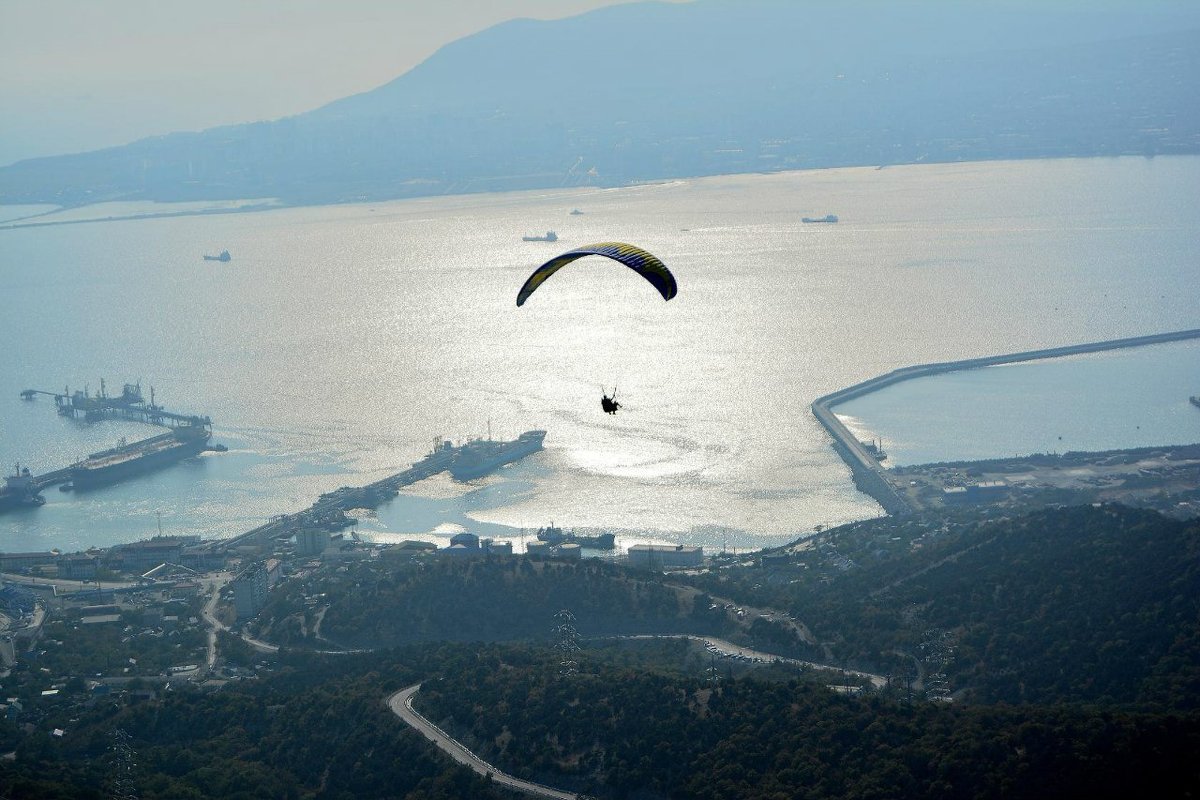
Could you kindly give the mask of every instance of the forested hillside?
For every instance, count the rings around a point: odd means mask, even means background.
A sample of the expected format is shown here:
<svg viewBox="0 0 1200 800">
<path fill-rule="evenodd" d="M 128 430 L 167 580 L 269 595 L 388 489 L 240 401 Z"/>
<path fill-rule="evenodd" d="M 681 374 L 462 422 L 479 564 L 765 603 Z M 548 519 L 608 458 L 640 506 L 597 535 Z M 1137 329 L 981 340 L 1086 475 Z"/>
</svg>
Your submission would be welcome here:
<svg viewBox="0 0 1200 800">
<path fill-rule="evenodd" d="M 328 578 L 304 591 L 319 590 L 328 606 L 319 632 L 330 641 L 357 647 L 388 646 L 418 641 L 487 641 L 550 638 L 558 611 L 570 609 L 582 634 L 589 636 L 654 632 L 722 632 L 722 619 L 710 617 L 707 600 L 691 589 L 667 585 L 659 578 L 643 579 L 613 565 L 594 561 L 572 564 L 516 558 L 499 558 L 484 560 L 445 560 L 389 568 L 366 565 L 341 578 Z M 305 622 L 293 613 L 303 606 L 296 589 L 281 594 L 261 616 L 260 631 L 283 643 L 300 643 Z"/>
<path fill-rule="evenodd" d="M 50 716 L 46 727 L 20 740 L 15 759 L 0 766 L 0 796 L 16 798 L 76 798 L 80 800 L 132 796 L 148 800 L 277 800 L 284 798 L 405 798 L 409 800 L 458 800 L 466 797 L 499 800 L 510 796 L 489 788 L 484 780 L 446 760 L 432 745 L 401 723 L 382 703 L 385 695 L 438 669 L 453 670 L 464 653 L 432 649 L 388 656 L 345 657 L 339 661 L 315 658 L 285 659 L 277 675 L 265 680 L 229 685 L 217 693 L 205 693 L 183 683 L 176 689 L 157 688 L 152 697 L 133 704 L 114 695 L 99 697 L 83 714 Z M 66 732 L 60 737 L 50 733 L 54 726 Z"/>
<path fill-rule="evenodd" d="M 275 674 L 206 694 L 194 688 L 162 689 L 138 702 L 103 696 L 84 711 L 67 711 L 46 721 L 66 731 L 61 738 L 44 729 L 20 739 L 15 760 L 0 761 L 0 797 L 110 798 L 126 790 L 145 800 L 228 798 L 402 798 L 409 800 L 509 797 L 449 759 L 389 711 L 383 701 L 396 689 L 422 680 L 417 708 L 503 770 L 602 798 L 1005 798 L 1144 797 L 1149 775 L 1160 797 L 1183 797 L 1200 790 L 1200 771 L 1191 755 L 1200 747 L 1200 715 L 1117 712 L 1077 706 L 979 706 L 907 701 L 902 688 L 860 697 L 840 695 L 812 682 L 679 671 L 678 647 L 650 651 L 648 661 L 606 651 L 584 651 L 577 675 L 563 675 L 558 652 L 543 648 L 496 644 L 429 646 L 356 656 L 285 655 L 274 664 Z"/>
<path fill-rule="evenodd" d="M 594 673 L 563 677 L 554 663 L 505 668 L 498 653 L 491 669 L 447 676 L 422 688 L 417 707 L 506 770 L 604 798 L 662 797 L 716 800 L 739 798 L 1099 798 L 1144 796 L 1151 777 L 1159 797 L 1183 797 L 1200 790 L 1200 771 L 1192 755 L 1200 745 L 1200 717 L 1109 713 L 1070 707 L 963 706 L 841 696 L 818 686 L 748 679 L 716 682 L 602 667 Z"/>
<path fill-rule="evenodd" d="M 1043 703 L 1077 701 L 1176 709 L 1200 707 L 1200 522 L 1172 520 L 1155 513 L 1114 506 L 1044 510 L 1019 517 L 993 519 L 983 512 L 964 512 L 944 517 L 875 520 L 828 531 L 765 566 L 728 568 L 695 581 L 702 588 L 788 609 L 807 623 L 833 659 L 900 674 L 913 671 L 942 676 L 949 694 L 976 702 Z"/>
<path fill-rule="evenodd" d="M 112 797 L 124 776 L 142 798 L 499 798 L 486 783 L 446 759 L 384 707 L 388 694 L 421 681 L 416 707 L 503 770 L 604 798 L 1095 798 L 1143 796 L 1150 775 L 1161 797 L 1200 793 L 1200 689 L 1198 525 L 1117 506 L 1046 510 L 1010 518 L 969 510 L 938 517 L 876 520 L 837 528 L 773 554 L 728 559 L 705 576 L 630 573 L 615 565 L 503 559 L 356 565 L 279 594 L 261 629 L 310 648 L 328 637 L 419 642 L 401 649 L 354 655 L 288 651 L 266 657 L 231 635 L 221 637 L 223 656 L 257 678 L 228 683 L 217 692 L 153 681 L 134 693 L 89 695 L 81 680 L 40 702 L 31 731 L 0 720 L 0 740 L 15 748 L 15 759 L 0 761 L 0 797 Z M 720 659 L 691 642 L 599 639 L 609 631 L 704 629 L 765 639 L 786 629 L 777 610 L 742 621 L 716 598 L 730 598 L 750 609 L 786 609 L 807 624 L 817 644 L 778 641 L 778 647 L 823 651 L 829 663 L 881 664 L 895 680 L 860 696 L 838 673 Z M 553 648 L 554 613 L 565 606 L 577 611 L 581 649 L 568 658 Z M 26 666 L 4 679 L 3 689 L 19 694 L 37 678 Z"/>
</svg>

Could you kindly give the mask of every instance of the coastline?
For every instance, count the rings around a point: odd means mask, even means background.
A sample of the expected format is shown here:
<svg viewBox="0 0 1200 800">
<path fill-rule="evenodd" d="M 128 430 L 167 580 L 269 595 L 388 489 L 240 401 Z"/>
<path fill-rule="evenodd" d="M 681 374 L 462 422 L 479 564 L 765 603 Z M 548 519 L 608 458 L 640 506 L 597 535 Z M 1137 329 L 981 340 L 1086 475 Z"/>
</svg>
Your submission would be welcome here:
<svg viewBox="0 0 1200 800">
<path fill-rule="evenodd" d="M 566 198 L 584 192 L 606 192 L 614 190 L 634 190 L 683 183 L 755 177 L 815 176 L 841 172 L 917 169 L 929 167 L 968 167 L 985 164 L 1016 164 L 1028 162 L 1068 162 L 1102 160 L 1146 159 L 1135 152 L 1109 155 L 1065 154 L 1019 157 L 1004 155 L 960 161 L 906 161 L 890 163 L 844 163 L 798 168 L 699 173 L 692 175 L 669 175 L 633 180 L 612 185 L 602 183 L 565 187 L 555 184 L 532 186 L 518 184 L 496 188 L 473 188 L 467 183 L 424 192 L 409 191 L 386 195 L 336 195 L 325 198 L 287 199 L 280 197 L 258 198 L 228 198 L 203 201 L 185 199 L 157 200 L 114 198 L 78 205 L 65 206 L 0 222 L 0 231 L 80 224 L 249 213 L 279 210 L 381 204 L 414 200 L 419 201 L 452 197 L 469 198 L 562 192 Z M 168 207 L 179 204 L 214 203 L 211 207 L 169 210 L 56 220 L 33 221 L 42 218 L 107 204 L 106 203 L 143 202 Z M 1159 155 L 1154 158 L 1165 160 L 1176 158 L 1189 159 L 1200 158 L 1200 153 L 1181 152 Z M 10 205 L 18 206 L 38 204 L 21 202 Z"/>
<path fill-rule="evenodd" d="M 1086 343 L 946 362 L 915 365 L 898 369 L 817 398 L 811 405 L 812 413 L 832 437 L 834 449 L 850 468 L 856 487 L 862 492 L 872 497 L 889 515 L 901 515 L 918 510 L 911 499 L 895 489 L 887 477 L 888 471 L 863 445 L 833 413 L 832 408 L 841 403 L 904 381 L 932 375 L 992 366 L 1182 341 L 1200 338 L 1200 328 Z"/>
<path fill-rule="evenodd" d="M 38 221 L 26 221 L 86 207 L 82 206 L 58 209 L 21 218 L 0 225 L 0 231 L 82 224 L 129 221 L 200 216 L 208 216 L 259 212 L 283 209 L 291 207 L 286 205 L 269 203 L 233 207 L 151 212 L 143 214 L 113 215 L 102 217 Z"/>
</svg>

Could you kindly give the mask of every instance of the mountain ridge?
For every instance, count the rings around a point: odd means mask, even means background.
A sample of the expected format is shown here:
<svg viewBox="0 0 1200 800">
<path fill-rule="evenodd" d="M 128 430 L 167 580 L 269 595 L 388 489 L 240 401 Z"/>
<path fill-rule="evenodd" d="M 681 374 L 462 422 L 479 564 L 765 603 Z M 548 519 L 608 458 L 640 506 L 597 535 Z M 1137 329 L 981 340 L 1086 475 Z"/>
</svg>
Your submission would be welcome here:
<svg viewBox="0 0 1200 800">
<path fill-rule="evenodd" d="M 1080 155 L 1200 153 L 1200 12 L 1177 17 L 1199 29 L 1170 30 L 1167 15 L 1140 21 L 1135 14 L 1018 13 L 1011 8 L 979 12 L 926 5 L 899 7 L 861 1 L 835 6 L 768 3 L 620 4 L 558 21 L 515 19 L 447 44 L 415 68 L 380 86 L 286 118 L 159 136 L 104 150 L 27 160 L 0 169 L 0 202 L 77 205 L 106 200 L 192 200 L 273 196 L 294 204 L 577 185 L 616 186 L 638 181 L 728 173 L 878 164 Z"/>
</svg>

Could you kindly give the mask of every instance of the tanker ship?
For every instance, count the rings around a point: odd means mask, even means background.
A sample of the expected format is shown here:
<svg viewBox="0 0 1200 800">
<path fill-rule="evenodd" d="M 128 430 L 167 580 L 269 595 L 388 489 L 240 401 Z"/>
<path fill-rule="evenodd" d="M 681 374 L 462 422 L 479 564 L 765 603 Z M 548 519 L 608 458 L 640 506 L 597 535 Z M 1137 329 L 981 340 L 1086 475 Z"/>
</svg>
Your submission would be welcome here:
<svg viewBox="0 0 1200 800">
<path fill-rule="evenodd" d="M 566 543 L 573 543 L 589 549 L 610 550 L 614 549 L 615 543 L 615 535 L 607 532 L 594 535 L 580 535 L 573 532 L 566 532 L 552 524 L 537 531 L 537 539 L 551 545 L 556 545 Z"/>
<path fill-rule="evenodd" d="M 0 511 L 22 508 L 30 508 L 39 506 L 45 503 L 45 499 L 39 494 L 38 487 L 28 467 L 22 469 L 18 463 L 12 476 L 6 476 L 4 486 L 0 490 Z"/>
<path fill-rule="evenodd" d="M 506 464 L 542 449 L 546 430 L 532 430 L 521 434 L 516 440 L 506 442 L 478 439 L 470 441 L 457 448 L 457 455 L 448 468 L 453 478 L 460 481 L 465 481 L 485 475 Z"/>
<path fill-rule="evenodd" d="M 87 489 L 116 482 L 136 474 L 151 471 L 197 454 L 207 449 L 211 433 L 206 426 L 190 425 L 180 427 L 162 435 L 92 454 L 85 459 L 72 465 L 70 469 L 70 481 L 74 489 Z"/>
</svg>

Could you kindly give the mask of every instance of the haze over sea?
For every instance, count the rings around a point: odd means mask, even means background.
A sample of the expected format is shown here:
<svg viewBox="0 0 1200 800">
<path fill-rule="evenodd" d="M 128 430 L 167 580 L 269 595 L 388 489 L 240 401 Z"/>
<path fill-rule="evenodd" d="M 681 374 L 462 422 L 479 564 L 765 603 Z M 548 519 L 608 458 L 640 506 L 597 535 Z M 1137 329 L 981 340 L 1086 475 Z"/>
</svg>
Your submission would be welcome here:
<svg viewBox="0 0 1200 800">
<path fill-rule="evenodd" d="M 506 539 L 553 521 L 567 528 L 616 530 L 625 542 L 654 540 L 736 547 L 777 545 L 814 528 L 879 515 L 878 505 L 857 491 L 808 407 L 813 398 L 900 366 L 1199 327 L 1196 257 L 1200 251 L 1200 157 L 971 163 L 729 176 L 607 190 L 559 190 L 0 230 L 0 458 L 44 472 L 153 429 L 126 423 L 77 424 L 56 417 L 49 397 L 23 403 L 18 391 L 141 381 L 171 410 L 211 414 L 216 440 L 231 449 L 83 496 L 50 490 L 43 509 L 0 516 L 0 550 L 76 549 L 137 539 L 163 532 L 218 537 L 240 533 L 276 514 L 304 509 L 322 492 L 379 479 L 424 455 L 437 435 L 511 437 L 528 428 L 547 429 L 546 451 L 467 486 L 441 475 L 410 488 L 358 528 L 379 538 L 445 538 L 461 528 Z M 530 269 L 570 246 L 609 240 L 636 242 L 660 256 L 679 278 L 680 295 L 665 305 L 649 286 L 619 265 L 592 259 L 557 273 L 522 309 L 515 308 L 515 292 Z M 1015 440 L 1012 427 L 991 424 L 969 433 L 974 455 L 1067 449 L 1056 439 L 1079 411 L 1066 403 L 1049 403 Z M 1200 349 L 1176 344 L 1153 357 L 1169 375 L 1189 371 L 1200 394 Z M 1102 370 L 1112 391 L 1141 380 L 1146 362 L 1131 350 Z M 1096 449 L 1143 444 L 1133 425 L 1112 424 L 1087 440 Z M 935 407 L 905 424 L 906 443 L 942 424 Z M 617 385 L 626 409 L 613 418 L 599 410 L 600 385 Z M 1200 441 L 1200 423 L 1184 420 L 1164 433 L 1184 441 Z M 556 230 L 558 243 L 523 243 L 521 235 Z M 839 214 L 837 225 L 805 225 L 800 217 Z M 200 260 L 224 248 L 234 256 L 228 265 Z M 1122 405 L 1136 416 L 1144 399 L 1131 393 Z M 1004 393 L 1004 382 L 988 380 L 979 392 Z"/>
</svg>

